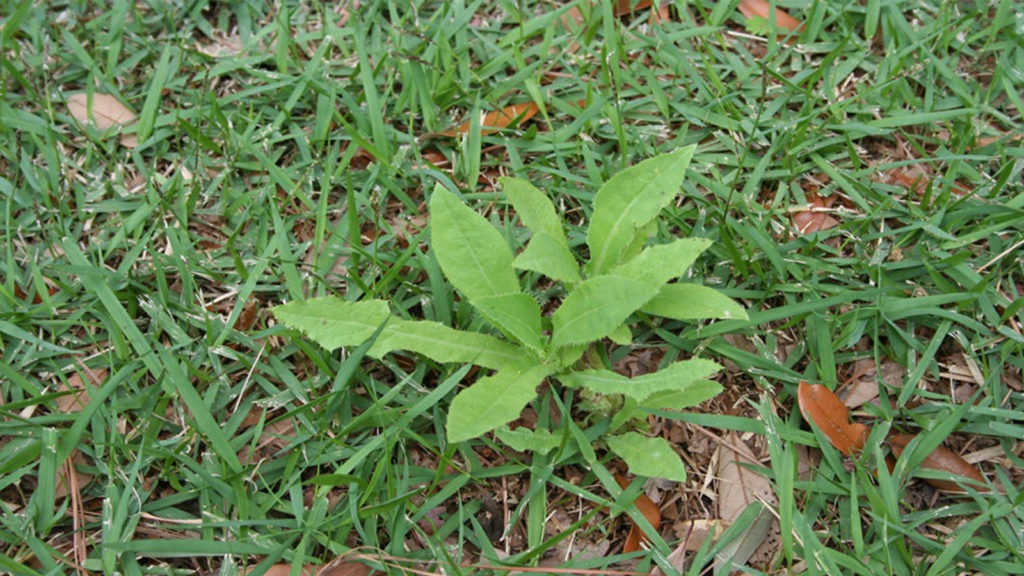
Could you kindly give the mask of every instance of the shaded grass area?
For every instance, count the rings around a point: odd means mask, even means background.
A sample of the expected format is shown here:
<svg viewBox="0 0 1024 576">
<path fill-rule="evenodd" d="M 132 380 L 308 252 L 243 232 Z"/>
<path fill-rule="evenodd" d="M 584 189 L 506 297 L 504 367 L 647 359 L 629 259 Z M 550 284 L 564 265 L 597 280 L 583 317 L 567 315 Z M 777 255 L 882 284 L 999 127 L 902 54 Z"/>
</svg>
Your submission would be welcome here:
<svg viewBox="0 0 1024 576">
<path fill-rule="evenodd" d="M 488 573 L 459 565 L 555 565 L 578 569 L 669 570 L 666 557 L 685 535 L 686 520 L 715 516 L 711 449 L 699 449 L 700 428 L 745 432 L 775 487 L 781 536 L 764 573 L 1012 574 L 1022 569 L 1022 280 L 1022 21 L 1013 1 L 986 5 L 962 3 L 781 4 L 807 25 L 795 43 L 747 35 L 733 3 L 677 3 L 671 21 L 651 25 L 644 12 L 616 16 L 612 5 L 568 7 L 541 3 L 299 3 L 275 10 L 261 4 L 6 3 L 0 35 L 0 196 L 3 202 L 3 278 L 0 287 L 0 537 L 3 569 L 16 573 L 121 572 L 126 574 L 261 571 L 274 563 L 323 564 L 355 548 L 374 555 L 399 574 L 400 557 L 437 572 Z M 389 299 L 395 313 L 465 327 L 479 322 L 446 284 L 426 244 L 425 191 L 440 181 L 515 235 L 494 178 L 508 173 L 534 181 L 556 199 L 579 249 L 594 190 L 623 166 L 691 142 L 700 147 L 661 236 L 696 235 L 716 241 L 694 276 L 747 304 L 752 319 L 703 325 L 651 324 L 634 349 L 613 350 L 612 361 L 627 361 L 646 349 L 729 360 L 728 392 L 699 411 L 657 413 L 653 429 L 680 436 L 694 466 L 688 483 L 664 491 L 666 524 L 646 552 L 617 555 L 639 482 L 625 492 L 607 481 L 618 465 L 602 454 L 521 455 L 488 440 L 453 446 L 444 442 L 445 408 L 466 372 L 401 356 L 370 363 L 359 348 L 332 355 L 274 325 L 267 308 L 280 302 L 331 293 Z M 803 447 L 822 444 L 794 409 L 795 384 L 804 379 L 844 389 L 860 379 L 857 361 L 903 366 L 900 378 L 854 416 L 873 425 L 872 451 L 851 462 L 827 446 L 810 476 L 799 474 Z M 926 451 L 910 451 L 889 472 L 881 445 L 887 431 L 924 431 L 924 441 L 974 455 L 998 492 L 958 498 L 926 491 L 913 477 Z M 138 113 L 136 149 L 69 116 L 66 95 L 89 90 L 115 95 Z M 572 394 L 543 393 L 524 419 L 555 419 L 575 439 L 593 437 L 601 424 L 572 421 Z M 478 114 L 532 100 L 541 112 L 524 126 L 481 135 Z M 793 224 L 799 214 L 829 215 L 838 225 L 808 235 Z M 600 556 L 563 558 L 574 540 L 611 544 Z M 471 130 L 460 138 L 423 138 L 467 121 Z M 85 384 L 88 401 L 66 403 Z"/>
</svg>

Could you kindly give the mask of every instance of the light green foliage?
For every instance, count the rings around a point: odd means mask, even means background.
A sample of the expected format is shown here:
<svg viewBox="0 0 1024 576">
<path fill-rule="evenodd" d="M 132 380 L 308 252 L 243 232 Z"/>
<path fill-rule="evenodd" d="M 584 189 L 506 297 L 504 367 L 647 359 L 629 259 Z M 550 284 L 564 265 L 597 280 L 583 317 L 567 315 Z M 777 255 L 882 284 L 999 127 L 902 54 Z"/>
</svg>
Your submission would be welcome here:
<svg viewBox="0 0 1024 576">
<path fill-rule="evenodd" d="M 611 421 L 606 445 L 637 473 L 680 480 L 685 477 L 683 465 L 667 441 L 620 430 L 644 415 L 643 409 L 689 407 L 716 395 L 721 387 L 706 379 L 721 368 L 716 363 L 699 358 L 676 362 L 657 372 L 631 379 L 593 364 L 599 356 L 585 352 L 606 338 L 625 346 L 633 339 L 629 321 L 638 311 L 665 311 L 670 318 L 739 318 L 745 316 L 741 306 L 714 290 L 696 285 L 674 283 L 711 244 L 707 239 L 682 239 L 645 247 L 660 211 L 676 196 L 693 152 L 693 146 L 647 160 L 612 177 L 597 193 L 587 238 L 592 257 L 582 270 L 570 247 L 560 217 L 548 196 L 528 182 L 513 178 L 502 178 L 503 191 L 532 236 L 517 258 L 501 232 L 439 184 L 430 199 L 431 247 L 446 278 L 493 329 L 493 333 L 465 332 L 434 322 L 404 320 L 390 315 L 383 301 L 352 303 L 334 297 L 287 304 L 274 309 L 278 318 L 327 347 L 355 346 L 376 334 L 367 354 L 377 358 L 396 350 L 412 351 L 439 362 L 472 363 L 494 370 L 457 394 L 449 409 L 446 431 L 450 442 L 469 440 L 500 428 L 497 436 L 515 449 L 548 452 L 561 441 L 548 430 L 501 429 L 537 396 L 536 387 L 551 375 L 564 386 L 585 388 L 589 394 L 616 398 L 622 407 Z M 540 304 L 522 287 L 516 270 L 530 270 L 564 283 L 565 296 L 549 319 L 543 319 Z"/>
<path fill-rule="evenodd" d="M 637 237 L 638 232 L 655 218 L 677 195 L 686 169 L 696 148 L 691 146 L 649 159 L 612 177 L 596 195 L 593 213 L 587 235 L 587 241 L 592 257 L 585 270 L 592 275 L 606 272 L 619 263 L 623 255 Z"/>
<path fill-rule="evenodd" d="M 741 319 L 745 321 L 748 317 L 746 311 L 734 301 L 711 288 L 702 285 L 677 283 L 663 286 L 659 294 L 644 305 L 642 310 L 649 314 L 680 320 L 713 319 Z"/>
<path fill-rule="evenodd" d="M 664 478 L 680 482 L 685 482 L 686 478 L 685 468 L 682 462 L 669 444 L 660 437 L 651 438 L 635 432 L 627 432 L 623 434 L 607 436 L 606 440 L 609 448 L 626 462 L 632 472 L 639 475 Z"/>
<path fill-rule="evenodd" d="M 585 387 L 595 392 L 606 394 L 622 394 L 643 403 L 650 397 L 658 393 L 674 391 L 679 392 L 690 392 L 690 387 L 718 371 L 721 367 L 712 361 L 701 359 L 693 359 L 677 362 L 659 371 L 630 379 L 616 372 L 604 369 L 575 371 L 559 378 L 563 384 L 573 387 Z M 697 399 L 687 405 L 697 404 L 715 395 L 716 393 Z"/>
<path fill-rule="evenodd" d="M 449 281 L 460 291 L 471 299 L 488 296 L 499 296 L 521 291 L 512 265 L 513 255 L 502 235 L 483 218 L 466 206 L 452 193 L 437 185 L 430 203 L 430 211 L 432 222 L 431 243 L 439 263 Z"/>
<path fill-rule="evenodd" d="M 545 454 L 558 447 L 563 442 L 561 438 L 544 429 L 531 430 L 525 427 L 520 427 L 513 430 L 503 427 L 494 431 L 497 437 L 504 443 L 516 451 Z"/>
<path fill-rule="evenodd" d="M 625 277 L 608 275 L 591 278 L 583 282 L 567 296 L 552 318 L 552 345 L 559 346 L 585 343 L 608 336 L 626 320 L 629 316 L 657 294 L 658 290 L 645 283 Z"/>
<path fill-rule="evenodd" d="M 524 251 L 515 258 L 514 265 L 519 269 L 530 270 L 540 273 L 554 280 L 558 280 L 570 284 L 580 283 L 580 279 L 578 264 L 566 244 L 543 232 L 534 235 Z"/>
<path fill-rule="evenodd" d="M 275 316 L 287 325 L 297 328 L 325 348 L 333 350 L 342 346 L 356 346 L 370 338 L 373 334 L 390 316 L 388 305 L 385 301 L 371 300 L 360 302 L 346 302 L 339 299 L 332 298 L 295 302 L 275 308 Z"/>
<path fill-rule="evenodd" d="M 525 357 L 518 362 L 497 371 L 494 375 L 482 378 L 456 396 L 449 411 L 447 431 L 450 442 L 457 442 L 477 437 L 515 418 L 535 395 L 535 388 L 549 375 L 553 372 L 553 366 L 536 363 L 533 358 Z"/>
</svg>

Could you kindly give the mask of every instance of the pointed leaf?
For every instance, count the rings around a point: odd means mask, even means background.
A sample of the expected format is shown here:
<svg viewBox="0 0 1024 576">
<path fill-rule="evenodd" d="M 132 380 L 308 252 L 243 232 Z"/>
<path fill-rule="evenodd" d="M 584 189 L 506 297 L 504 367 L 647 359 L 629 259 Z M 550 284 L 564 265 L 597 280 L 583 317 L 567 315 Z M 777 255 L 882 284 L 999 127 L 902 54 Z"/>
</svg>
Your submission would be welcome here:
<svg viewBox="0 0 1024 576">
<path fill-rule="evenodd" d="M 632 344 L 633 336 L 632 331 L 628 325 L 621 325 L 613 331 L 607 336 L 611 341 L 621 346 L 627 346 Z"/>
<path fill-rule="evenodd" d="M 470 299 L 508 294 L 521 291 L 512 265 L 513 255 L 506 241 L 499 231 L 480 215 L 463 204 L 455 195 L 437 184 L 430 202 L 431 232 L 431 245 L 444 274 L 454 286 Z"/>
<path fill-rule="evenodd" d="M 441 363 L 470 363 L 494 369 L 498 369 L 522 359 L 523 351 L 513 344 L 490 335 L 474 332 L 460 331 L 436 322 L 428 321 L 414 321 L 392 318 L 368 352 L 372 357 L 379 358 L 392 351 L 405 350 L 417 353 Z"/>
<path fill-rule="evenodd" d="M 657 293 L 657 289 L 645 283 L 627 278 L 612 276 L 600 276 L 586 280 L 578 285 L 565 299 L 552 317 L 553 334 L 552 345 L 560 346 L 590 342 L 607 336 L 620 325 L 633 313 Z"/>
<path fill-rule="evenodd" d="M 678 193 L 687 167 L 695 150 L 695 146 L 689 146 L 670 153 L 654 157 L 620 172 L 608 180 L 595 196 L 593 212 L 586 239 L 592 256 L 586 270 L 592 275 L 605 273 L 616 265 L 626 249 L 633 243 L 639 230 L 654 218 Z"/>
<path fill-rule="evenodd" d="M 943 446 L 939 446 L 923 459 L 920 467 L 944 472 L 964 478 L 963 484 L 977 490 L 987 490 L 985 479 L 979 470 L 954 452 Z M 896 457 L 900 457 L 909 444 L 917 436 L 913 434 L 903 434 L 890 437 L 889 443 Z M 964 492 L 962 485 L 958 482 L 936 478 L 924 478 L 926 482 L 938 489 L 949 492 Z"/>
<path fill-rule="evenodd" d="M 532 452 L 540 454 L 545 454 L 561 445 L 563 439 L 544 429 L 532 430 L 525 427 L 520 427 L 513 430 L 503 427 L 495 431 L 498 438 L 504 443 L 513 449 L 522 452 Z"/>
<path fill-rule="evenodd" d="M 686 478 L 685 466 L 679 456 L 665 439 L 658 437 L 653 438 L 644 436 L 636 432 L 628 432 L 621 435 L 607 437 L 608 448 L 625 461 L 630 471 L 634 474 L 650 477 L 663 478 L 680 482 L 685 482 Z"/>
<path fill-rule="evenodd" d="M 302 301 L 292 302 L 272 308 L 273 315 L 288 327 L 299 330 L 328 350 L 333 350 L 343 346 L 358 346 L 371 337 L 374 333 L 390 316 L 388 304 L 380 300 L 371 300 L 356 302 L 349 302 L 333 296 L 329 296 Z"/>
<path fill-rule="evenodd" d="M 536 300 L 527 293 L 518 293 L 478 298 L 470 302 L 493 324 L 509 337 L 520 342 L 538 352 L 542 347 L 541 324 L 541 310 Z"/>
<path fill-rule="evenodd" d="M 749 319 L 746 310 L 735 301 L 712 288 L 703 285 L 683 283 L 665 284 L 656 296 L 645 304 L 641 310 L 647 314 L 684 321 L 708 319 Z"/>
<path fill-rule="evenodd" d="M 668 391 L 679 392 L 690 392 L 690 387 L 700 383 L 694 391 L 699 398 L 698 403 L 706 399 L 705 395 L 709 390 L 706 384 L 706 378 L 720 370 L 721 366 L 714 362 L 702 359 L 691 359 L 674 363 L 658 371 L 631 379 L 611 370 L 587 370 L 566 374 L 558 379 L 568 387 L 583 387 L 602 394 L 621 394 L 634 399 L 646 406 L 645 400 L 655 394 Z"/>
<path fill-rule="evenodd" d="M 519 417 L 522 410 L 536 395 L 536 388 L 551 371 L 551 367 L 531 361 L 521 361 L 513 365 L 503 368 L 493 375 L 481 379 L 462 391 L 454 398 L 449 411 L 447 425 L 448 441 L 454 443 L 478 437 Z"/>
<path fill-rule="evenodd" d="M 682 410 L 699 404 L 716 396 L 722 392 L 723 388 L 719 383 L 711 380 L 701 379 L 691 383 L 681 390 L 668 390 L 654 393 L 643 401 L 643 407 L 647 409 Z"/>
<path fill-rule="evenodd" d="M 498 178 L 503 191 L 513 205 L 520 220 L 534 235 L 542 233 L 546 234 L 566 245 L 567 243 L 561 220 L 558 216 L 555 207 L 548 196 L 529 182 L 521 179 L 509 177 Z"/>
<path fill-rule="evenodd" d="M 703 238 L 686 238 L 676 240 L 670 243 L 651 246 L 647 247 L 636 257 L 614 268 L 610 274 L 639 280 L 660 288 L 668 282 L 681 276 L 690 268 L 698 256 L 711 245 L 711 241 Z"/>
<path fill-rule="evenodd" d="M 581 279 L 579 273 L 579 265 L 572 253 L 564 243 L 546 233 L 535 233 L 530 240 L 525 250 L 516 257 L 513 263 L 516 268 L 535 271 L 555 280 L 559 280 L 571 284 L 579 283 Z"/>
<path fill-rule="evenodd" d="M 805 420 L 815 425 L 829 440 L 835 448 L 845 455 L 850 456 L 860 452 L 866 441 L 869 432 L 865 425 L 850 423 L 848 409 L 834 393 L 823 385 L 810 385 L 805 382 L 801 382 L 798 389 L 798 402 L 800 410 Z"/>
<path fill-rule="evenodd" d="M 653 219 L 645 225 L 640 228 L 633 241 L 623 252 L 619 259 L 619 262 L 628 262 L 639 255 L 646 246 L 648 241 L 656 236 L 658 231 L 658 219 Z"/>
</svg>

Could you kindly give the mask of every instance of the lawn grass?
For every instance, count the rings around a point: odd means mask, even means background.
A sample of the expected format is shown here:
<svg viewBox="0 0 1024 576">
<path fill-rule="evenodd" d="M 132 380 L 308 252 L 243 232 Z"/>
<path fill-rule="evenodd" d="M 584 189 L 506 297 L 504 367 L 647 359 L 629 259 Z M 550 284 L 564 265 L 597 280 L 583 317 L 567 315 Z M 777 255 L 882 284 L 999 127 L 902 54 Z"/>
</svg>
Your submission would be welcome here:
<svg viewBox="0 0 1024 576">
<path fill-rule="evenodd" d="M 779 543 L 758 573 L 1015 574 L 1024 569 L 1023 317 L 1024 23 L 1016 2 L 983 4 L 935 2 L 778 3 L 807 26 L 794 40 L 748 34 L 734 3 L 672 3 L 671 22 L 650 23 L 647 11 L 617 16 L 611 4 L 569 6 L 542 2 L 295 3 L 276 9 L 262 3 L 5 2 L 0 12 L 0 198 L 3 202 L 0 311 L 0 570 L 18 574 L 103 573 L 143 574 L 238 573 L 359 558 L 389 572 L 502 573 L 496 566 L 672 572 L 667 558 L 694 519 L 715 518 L 713 435 L 737 431 L 758 456 L 775 492 Z M 390 300 L 394 313 L 467 328 L 481 322 L 446 283 L 427 243 L 426 193 L 441 182 L 516 235 L 494 180 L 509 173 L 545 188 L 570 224 L 569 241 L 581 249 L 594 190 L 622 167 L 693 142 L 699 149 L 660 238 L 695 235 L 715 240 L 691 279 L 719 288 L 748 306 L 750 321 L 650 324 L 611 359 L 625 363 L 653 350 L 669 359 L 693 354 L 728 362 L 724 394 L 695 411 L 656 413 L 651 427 L 680 443 L 691 467 L 686 485 L 647 485 L 662 496 L 663 524 L 645 551 L 621 555 L 627 517 L 645 523 L 631 503 L 643 486 L 618 487 L 619 462 L 587 447 L 602 424 L 572 420 L 576 398 L 553 390 L 540 395 L 525 418 L 558 423 L 573 443 L 546 455 L 518 454 L 490 438 L 450 446 L 444 439 L 445 410 L 467 370 L 398 355 L 371 362 L 364 347 L 332 354 L 274 323 L 271 305 L 325 294 Z M 902 367 L 898 381 L 852 414 L 872 427 L 870 451 L 846 459 L 803 422 L 794 400 L 800 380 L 852 389 L 867 365 Z M 939 443 L 974 458 L 997 491 L 954 497 L 921 483 L 920 461 Z M 137 148 L 71 117 L 66 96 L 84 90 L 115 95 L 137 113 Z M 522 126 L 481 134 L 478 114 L 532 101 L 540 113 Z M 887 431 L 922 432 L 920 445 L 885 467 Z M 793 223 L 815 202 L 838 224 L 814 233 L 797 232 Z M 695 574 L 740 531 L 693 553 Z M 464 136 L 426 138 L 468 121 Z M 85 384 L 89 393 L 75 407 L 68 389 Z M 811 471 L 804 470 L 808 452 L 821 455 Z"/>
</svg>

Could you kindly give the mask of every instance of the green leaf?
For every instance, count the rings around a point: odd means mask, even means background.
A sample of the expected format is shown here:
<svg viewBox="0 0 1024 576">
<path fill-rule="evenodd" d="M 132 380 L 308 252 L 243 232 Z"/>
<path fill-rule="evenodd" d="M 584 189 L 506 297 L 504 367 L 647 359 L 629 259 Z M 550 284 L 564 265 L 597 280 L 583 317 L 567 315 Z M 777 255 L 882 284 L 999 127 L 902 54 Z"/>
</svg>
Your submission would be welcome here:
<svg viewBox="0 0 1024 576">
<path fill-rule="evenodd" d="M 592 257 L 585 270 L 591 275 L 605 273 L 615 266 L 643 227 L 656 217 L 661 210 L 670 203 L 679 191 L 687 167 L 696 147 L 692 145 L 670 153 L 654 157 L 620 172 L 608 180 L 597 193 L 587 235 L 587 241 Z"/>
<path fill-rule="evenodd" d="M 524 355 L 523 350 L 513 344 L 490 335 L 474 332 L 460 331 L 436 322 L 428 321 L 411 321 L 392 317 L 367 354 L 379 358 L 392 351 L 403 350 L 421 354 L 438 362 L 447 363 L 470 363 L 494 369 L 499 369 L 511 363 L 521 361 Z"/>
<path fill-rule="evenodd" d="M 556 348 L 553 355 L 559 369 L 567 368 L 572 366 L 580 360 L 586 352 L 588 348 L 588 344 L 583 344 L 573 345 Z"/>
<path fill-rule="evenodd" d="M 287 326 L 301 331 L 314 341 L 330 351 L 343 346 L 357 346 L 370 338 L 373 334 L 390 316 L 388 304 L 380 300 L 371 300 L 356 302 L 349 302 L 333 296 L 329 296 L 303 301 L 297 301 L 274 307 L 271 311 L 275 317 Z"/>
<path fill-rule="evenodd" d="M 611 341 L 618 345 L 625 346 L 632 344 L 632 331 L 628 325 L 623 324 L 612 331 L 608 336 Z"/>
<path fill-rule="evenodd" d="M 631 379 L 611 370 L 600 369 L 580 371 L 564 375 L 558 379 L 565 385 L 572 387 L 585 387 L 589 390 L 603 394 L 620 394 L 634 399 L 646 406 L 645 400 L 657 393 L 668 391 L 687 391 L 698 382 L 706 382 L 706 378 L 720 370 L 721 366 L 714 362 L 702 359 L 691 359 L 674 363 L 658 371 Z M 707 387 L 701 385 L 694 392 L 696 396 L 702 396 Z"/>
<path fill-rule="evenodd" d="M 532 430 L 525 427 L 521 427 L 511 430 L 503 426 L 495 431 L 498 438 L 506 445 L 519 452 L 532 452 L 540 454 L 545 454 L 561 445 L 563 439 L 544 429 Z"/>
<path fill-rule="evenodd" d="M 628 317 L 657 293 L 657 289 L 637 280 L 615 276 L 600 276 L 584 280 L 569 294 L 552 316 L 552 345 L 559 346 L 584 343 L 600 339 L 610 334 L 626 321 Z"/>
<path fill-rule="evenodd" d="M 513 263 L 516 268 L 535 271 L 555 280 L 559 280 L 571 284 L 579 283 L 581 279 L 579 273 L 579 265 L 569 248 L 557 239 L 545 233 L 535 233 L 530 240 L 525 250 L 516 257 Z"/>
<path fill-rule="evenodd" d="M 567 246 L 567 242 L 561 220 L 558 216 L 555 208 L 548 196 L 530 183 L 521 179 L 509 177 L 504 177 L 497 179 L 504 192 L 513 205 L 521 221 L 534 235 L 545 234 Z"/>
<path fill-rule="evenodd" d="M 539 352 L 543 346 L 541 331 L 541 310 L 536 300 L 527 293 L 518 293 L 478 298 L 470 301 L 483 315 L 489 321 L 509 337 Z"/>
<path fill-rule="evenodd" d="M 627 247 L 619 258 L 619 262 L 627 262 L 639 255 L 649 240 L 657 235 L 658 229 L 658 222 L 655 218 L 639 229 L 633 241 Z"/>
<path fill-rule="evenodd" d="M 447 425 L 448 441 L 454 443 L 478 437 L 518 417 L 523 409 L 536 395 L 536 388 L 552 370 L 550 366 L 531 361 L 521 361 L 515 364 L 505 367 L 493 375 L 482 378 L 456 395 L 449 409 Z"/>
<path fill-rule="evenodd" d="M 621 435 L 607 437 L 607 442 L 609 449 L 624 460 L 632 473 L 643 476 L 669 479 L 679 482 L 685 482 L 686 478 L 685 466 L 679 456 L 665 439 L 658 437 L 652 438 L 644 436 L 636 432 L 628 432 Z"/>
<path fill-rule="evenodd" d="M 667 390 L 655 393 L 643 400 L 643 408 L 648 409 L 682 410 L 699 404 L 718 395 L 724 389 L 721 385 L 711 380 L 701 380 L 693 381 L 683 389 L 677 390 Z"/>
<path fill-rule="evenodd" d="M 698 256 L 713 243 L 709 240 L 702 238 L 684 238 L 665 244 L 650 246 L 646 248 L 634 258 L 614 268 L 611 274 L 631 278 L 648 283 L 660 289 L 666 283 L 683 275 L 692 265 Z"/>
<path fill-rule="evenodd" d="M 643 305 L 642 310 L 649 314 L 679 320 L 722 319 L 749 319 L 746 310 L 732 299 L 709 287 L 696 284 L 674 283 L 663 286 L 660 291 L 654 298 Z"/>
<path fill-rule="evenodd" d="M 430 202 L 431 232 L 431 245 L 444 274 L 454 286 L 470 299 L 507 294 L 521 291 L 512 263 L 513 254 L 502 234 L 483 217 L 463 204 L 455 195 L 438 184 L 435 188 Z"/>
</svg>

